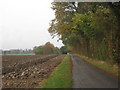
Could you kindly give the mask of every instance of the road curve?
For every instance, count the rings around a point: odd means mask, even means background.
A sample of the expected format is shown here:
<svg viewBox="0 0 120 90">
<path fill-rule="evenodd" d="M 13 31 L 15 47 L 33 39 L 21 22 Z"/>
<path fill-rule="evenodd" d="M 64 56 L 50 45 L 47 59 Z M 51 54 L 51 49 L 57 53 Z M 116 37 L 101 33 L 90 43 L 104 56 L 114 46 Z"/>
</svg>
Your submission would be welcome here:
<svg viewBox="0 0 120 90">
<path fill-rule="evenodd" d="M 103 72 L 103 71 L 98 69 L 91 65 L 86 62 L 78 57 L 74 55 L 71 55 L 71 57 L 73 64 L 72 75 L 73 73 L 73 86 L 71 87 L 76 88 L 118 88 L 118 80 L 113 77 L 107 73 Z"/>
</svg>

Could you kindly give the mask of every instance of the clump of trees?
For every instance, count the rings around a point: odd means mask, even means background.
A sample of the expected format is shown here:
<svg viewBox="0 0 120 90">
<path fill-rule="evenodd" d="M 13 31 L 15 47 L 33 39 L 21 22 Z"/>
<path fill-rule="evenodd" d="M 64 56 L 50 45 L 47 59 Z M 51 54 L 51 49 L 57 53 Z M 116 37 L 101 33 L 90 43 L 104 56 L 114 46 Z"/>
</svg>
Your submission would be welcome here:
<svg viewBox="0 0 120 90">
<path fill-rule="evenodd" d="M 58 47 L 54 47 L 54 45 L 52 43 L 48 42 L 44 45 L 40 46 L 35 46 L 33 51 L 35 51 L 33 52 L 37 55 L 42 54 L 60 54 L 60 51 Z"/>
<path fill-rule="evenodd" d="M 67 47 L 66 46 L 62 46 L 60 49 L 61 53 L 63 54 L 67 54 L 68 52 Z"/>
<path fill-rule="evenodd" d="M 52 4 L 52 8 L 55 12 L 56 17 L 51 22 L 49 30 L 48 30 L 53 37 L 56 35 L 58 35 L 60 36 L 60 40 L 62 40 L 65 46 L 71 51 L 88 57 L 93 58 L 100 60 L 106 60 L 110 62 L 119 62 L 120 58 L 119 57 L 119 43 L 120 45 L 119 41 L 120 31 L 119 33 L 120 25 L 120 4 L 119 2 L 113 3 L 108 2 L 104 3 L 98 2 L 99 3 L 74 2 L 53 2 Z"/>
<path fill-rule="evenodd" d="M 63 46 L 60 48 L 61 54 L 65 54 L 70 53 L 72 52 L 66 47 L 68 46 Z"/>
</svg>

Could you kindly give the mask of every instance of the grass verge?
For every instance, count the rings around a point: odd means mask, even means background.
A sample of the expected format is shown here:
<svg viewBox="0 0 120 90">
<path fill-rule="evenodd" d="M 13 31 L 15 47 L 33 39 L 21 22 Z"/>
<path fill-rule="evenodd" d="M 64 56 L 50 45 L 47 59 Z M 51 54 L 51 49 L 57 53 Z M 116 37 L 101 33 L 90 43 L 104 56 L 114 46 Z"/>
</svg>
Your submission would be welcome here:
<svg viewBox="0 0 120 90">
<path fill-rule="evenodd" d="M 104 61 L 96 60 L 83 56 L 77 54 L 76 56 L 78 56 L 82 59 L 91 64 L 99 69 L 100 69 L 116 77 L 117 78 L 119 78 L 120 78 L 120 77 L 119 77 L 120 73 L 118 66 L 119 65 L 111 65 Z"/>
<path fill-rule="evenodd" d="M 60 65 L 59 64 L 57 68 L 56 66 L 56 69 L 54 71 L 47 80 L 46 79 L 41 87 L 42 88 L 71 88 L 72 86 L 72 80 L 71 65 L 72 65 L 70 60 L 70 56 L 68 55 L 66 55 L 64 59 Z"/>
</svg>

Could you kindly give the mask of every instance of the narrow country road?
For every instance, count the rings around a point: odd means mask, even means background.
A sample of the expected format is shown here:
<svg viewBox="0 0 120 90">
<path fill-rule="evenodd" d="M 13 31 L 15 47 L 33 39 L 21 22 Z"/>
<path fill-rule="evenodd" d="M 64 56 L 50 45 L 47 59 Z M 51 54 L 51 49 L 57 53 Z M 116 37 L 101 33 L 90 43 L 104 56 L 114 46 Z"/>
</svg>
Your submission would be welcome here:
<svg viewBox="0 0 120 90">
<path fill-rule="evenodd" d="M 73 55 L 71 55 L 72 60 L 73 64 L 72 75 L 73 73 L 73 88 L 118 88 L 118 80 L 113 77 L 110 75 L 98 69 L 82 60 L 78 57 Z"/>
</svg>

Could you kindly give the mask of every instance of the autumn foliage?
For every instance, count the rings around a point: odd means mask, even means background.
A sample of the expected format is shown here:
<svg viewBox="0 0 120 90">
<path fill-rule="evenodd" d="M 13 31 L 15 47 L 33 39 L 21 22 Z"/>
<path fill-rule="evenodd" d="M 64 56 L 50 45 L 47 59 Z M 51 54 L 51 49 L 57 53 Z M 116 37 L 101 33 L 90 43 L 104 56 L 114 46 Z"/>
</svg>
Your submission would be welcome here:
<svg viewBox="0 0 120 90">
<path fill-rule="evenodd" d="M 119 40 L 120 32 L 119 34 L 120 22 L 120 3 L 111 3 L 109 2 L 105 3 L 97 2 L 99 3 L 94 3 L 76 2 L 56 2 L 52 3 L 52 8 L 55 12 L 55 19 L 52 20 L 50 26 L 49 30 L 48 30 L 53 37 L 56 35 L 60 36 L 60 38 L 68 49 L 74 53 L 77 53 L 87 57 L 94 58 L 100 60 L 106 60 L 106 61 L 114 63 L 115 62 L 119 62 Z"/>
<path fill-rule="evenodd" d="M 34 47 L 34 50 L 35 54 L 60 54 L 60 51 L 58 47 L 54 47 L 54 45 L 49 42 L 48 41 L 45 45 Z"/>
</svg>

